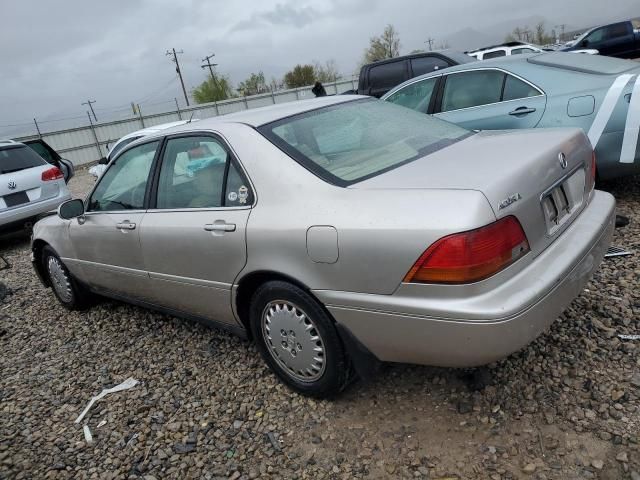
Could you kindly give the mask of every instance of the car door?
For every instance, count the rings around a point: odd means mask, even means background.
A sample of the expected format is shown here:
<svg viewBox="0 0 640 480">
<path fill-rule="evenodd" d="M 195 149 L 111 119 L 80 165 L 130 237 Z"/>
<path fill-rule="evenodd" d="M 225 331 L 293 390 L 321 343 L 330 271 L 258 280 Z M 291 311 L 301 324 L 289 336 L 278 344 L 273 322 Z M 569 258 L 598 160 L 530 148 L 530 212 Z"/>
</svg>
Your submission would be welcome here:
<svg viewBox="0 0 640 480">
<path fill-rule="evenodd" d="M 611 55 L 611 50 L 610 46 L 607 41 L 607 27 L 601 27 L 594 30 L 590 33 L 580 42 L 579 47 L 586 48 L 597 49 L 601 55 Z"/>
<path fill-rule="evenodd" d="M 444 76 L 436 107 L 437 117 L 470 129 L 481 130 L 485 129 L 494 130 L 528 128 L 534 128 L 542 118 L 546 105 L 546 97 L 542 91 L 532 84 L 505 71 L 494 69 L 481 69 L 449 74 Z"/>
<path fill-rule="evenodd" d="M 145 200 L 150 183 L 150 173 L 160 142 L 156 140 L 129 149 L 116 158 L 100 178 L 86 202 L 86 213 L 70 222 L 69 232 L 76 258 L 64 260 L 71 264 L 71 268 L 78 270 L 83 281 L 98 289 L 132 298 L 146 298 L 149 285 L 148 275 L 145 269 L 141 252 L 139 231 L 145 212 Z"/>
<path fill-rule="evenodd" d="M 623 57 L 631 53 L 634 47 L 634 37 L 630 22 L 623 22 L 607 26 L 605 36 L 605 43 L 607 55 Z"/>
<path fill-rule="evenodd" d="M 140 232 L 144 263 L 149 273 L 155 303 L 163 307 L 232 325 L 237 325 L 231 306 L 231 288 L 236 277 L 246 263 L 246 227 L 254 197 L 253 190 L 239 164 L 221 138 L 211 134 L 169 137 L 165 145 L 151 207 L 143 220 Z"/>
</svg>

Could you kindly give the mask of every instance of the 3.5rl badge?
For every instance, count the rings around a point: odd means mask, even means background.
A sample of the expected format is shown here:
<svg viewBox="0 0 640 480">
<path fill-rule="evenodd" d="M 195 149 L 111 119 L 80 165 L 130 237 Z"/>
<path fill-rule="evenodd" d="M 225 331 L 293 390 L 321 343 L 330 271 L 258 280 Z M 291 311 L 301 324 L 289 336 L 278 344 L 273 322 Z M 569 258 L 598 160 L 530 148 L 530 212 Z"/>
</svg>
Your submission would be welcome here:
<svg viewBox="0 0 640 480">
<path fill-rule="evenodd" d="M 499 210 L 501 210 L 508 207 L 514 203 L 522 199 L 522 198 L 521 194 L 517 193 L 508 197 L 499 203 Z"/>
</svg>

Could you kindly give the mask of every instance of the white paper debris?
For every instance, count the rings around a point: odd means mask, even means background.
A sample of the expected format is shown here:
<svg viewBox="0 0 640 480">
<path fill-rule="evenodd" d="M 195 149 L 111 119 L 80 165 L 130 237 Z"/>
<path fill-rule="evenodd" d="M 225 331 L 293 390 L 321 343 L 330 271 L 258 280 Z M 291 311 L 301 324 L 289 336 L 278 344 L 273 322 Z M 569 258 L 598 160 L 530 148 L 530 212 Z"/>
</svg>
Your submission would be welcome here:
<svg viewBox="0 0 640 480">
<path fill-rule="evenodd" d="M 90 430 L 88 426 L 89 425 L 84 425 L 83 430 L 85 439 L 88 444 L 94 443 L 93 442 L 93 438 Z"/>
<path fill-rule="evenodd" d="M 640 334 L 629 335 L 623 334 L 618 334 L 618 338 L 619 338 L 622 340 L 640 340 Z"/>
<path fill-rule="evenodd" d="M 106 425 L 107 421 L 105 420 L 103 420 L 98 423 L 97 428 L 101 428 L 102 426 Z"/>
<path fill-rule="evenodd" d="M 89 173 L 95 177 L 98 178 L 103 174 L 106 169 L 107 165 L 102 164 L 98 164 L 89 168 Z"/>
<path fill-rule="evenodd" d="M 79 424 L 81 421 L 93 405 L 96 402 L 101 399 L 105 396 L 109 394 L 129 389 L 135 386 L 140 382 L 132 378 L 125 379 L 125 381 L 118 385 L 109 389 L 105 389 L 96 396 L 92 397 L 87 406 L 74 422 Z"/>
</svg>

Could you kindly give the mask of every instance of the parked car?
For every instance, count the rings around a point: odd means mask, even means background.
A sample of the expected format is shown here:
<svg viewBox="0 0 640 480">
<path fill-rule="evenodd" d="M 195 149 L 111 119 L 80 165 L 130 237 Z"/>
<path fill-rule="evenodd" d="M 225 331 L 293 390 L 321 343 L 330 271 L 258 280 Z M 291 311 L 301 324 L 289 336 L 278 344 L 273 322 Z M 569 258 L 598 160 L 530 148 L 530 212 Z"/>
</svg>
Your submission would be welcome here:
<svg viewBox="0 0 640 480">
<path fill-rule="evenodd" d="M 446 50 L 438 52 L 426 52 L 402 56 L 376 62 L 362 66 L 360 71 L 357 94 L 373 96 L 379 98 L 392 88 L 408 79 L 424 74 L 450 67 L 450 66 L 474 62 L 476 59 L 462 53 L 450 50 Z"/>
<path fill-rule="evenodd" d="M 29 227 L 39 215 L 57 208 L 62 203 L 71 198 L 61 170 L 57 167 L 49 164 L 33 150 L 24 144 L 10 140 L 0 142 L 0 231 L 5 231 Z"/>
<path fill-rule="evenodd" d="M 588 30 L 576 39 L 570 42 L 568 46 L 562 49 L 564 51 L 572 51 L 586 48 L 593 49 L 597 49 L 601 55 L 625 58 L 636 58 L 640 57 L 640 31 L 636 30 L 631 21 L 625 21 L 597 27 Z"/>
<path fill-rule="evenodd" d="M 91 292 L 218 325 L 255 340 L 264 360 L 286 384 L 304 394 L 327 396 L 344 388 L 353 369 L 363 376 L 378 360 L 460 367 L 486 364 L 516 351 L 538 336 L 581 291 L 602 259 L 612 236 L 615 201 L 610 194 L 594 190 L 594 159 L 588 139 L 580 129 L 564 129 L 478 133 L 369 97 L 332 96 L 245 111 L 174 128 L 139 140 L 120 151 L 84 202 L 77 199 L 60 206 L 59 215 L 40 220 L 34 227 L 32 248 L 35 271 L 66 308 L 85 308 Z"/>
<path fill-rule="evenodd" d="M 75 175 L 75 169 L 73 163 L 69 160 L 61 157 L 48 143 L 41 139 L 34 139 L 30 140 L 26 140 L 21 142 L 28 146 L 41 156 L 46 162 L 59 168 L 62 172 L 66 183 Z"/>
<path fill-rule="evenodd" d="M 513 56 L 454 67 L 444 72 L 428 74 L 404 83 L 391 91 L 383 98 L 388 101 L 426 113 L 470 129 L 491 130 L 554 127 L 578 127 L 588 133 L 596 152 L 599 178 L 607 179 L 640 173 L 640 151 L 637 147 L 638 128 L 626 128 L 630 103 L 640 106 L 640 95 L 630 95 L 640 72 L 640 63 L 606 57 L 553 52 L 549 53 Z"/>
<path fill-rule="evenodd" d="M 540 48 L 524 42 L 514 41 L 482 48 L 466 52 L 466 54 L 480 60 L 484 60 L 512 55 L 532 53 L 540 53 L 544 50 Z"/>
<path fill-rule="evenodd" d="M 107 156 L 100 159 L 97 165 L 92 166 L 89 170 L 89 173 L 97 178 L 106 170 L 106 166 L 111 158 L 112 158 L 127 145 L 145 136 L 152 135 L 166 129 L 192 122 L 198 119 L 191 119 L 189 120 L 183 120 L 156 125 L 132 132 L 122 137 L 112 145 Z"/>
</svg>

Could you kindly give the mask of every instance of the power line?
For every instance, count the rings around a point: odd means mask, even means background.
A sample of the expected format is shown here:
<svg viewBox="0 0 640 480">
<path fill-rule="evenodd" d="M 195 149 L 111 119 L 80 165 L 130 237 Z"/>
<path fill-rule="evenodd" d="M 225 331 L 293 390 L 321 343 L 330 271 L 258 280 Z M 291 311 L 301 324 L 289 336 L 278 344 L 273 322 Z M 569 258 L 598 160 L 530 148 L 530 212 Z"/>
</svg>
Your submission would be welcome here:
<svg viewBox="0 0 640 480">
<path fill-rule="evenodd" d="M 181 84 L 187 106 L 189 106 L 189 102 L 183 79 L 178 60 L 177 54 L 184 54 L 183 50 L 176 52 L 175 48 L 170 49 L 172 50 L 167 50 L 166 56 L 172 56 L 172 60 L 176 65 L 176 71 L 180 79 Z"/>
<path fill-rule="evenodd" d="M 88 105 L 93 115 L 96 122 L 97 122 L 97 118 L 94 110 L 92 104 L 97 102 L 94 100 L 87 100 L 87 102 L 84 102 L 80 104 L 83 105 Z"/>
</svg>

